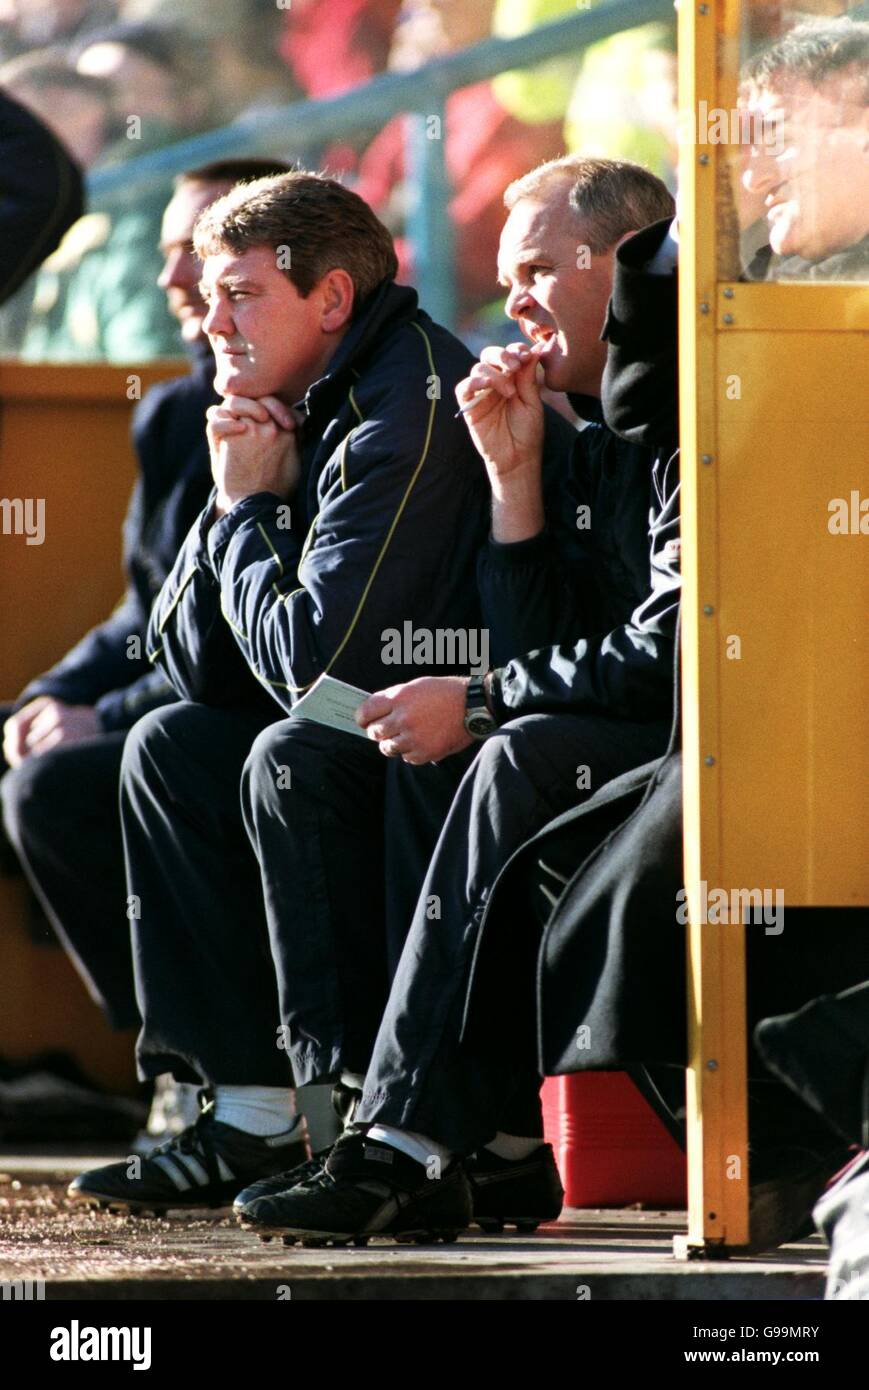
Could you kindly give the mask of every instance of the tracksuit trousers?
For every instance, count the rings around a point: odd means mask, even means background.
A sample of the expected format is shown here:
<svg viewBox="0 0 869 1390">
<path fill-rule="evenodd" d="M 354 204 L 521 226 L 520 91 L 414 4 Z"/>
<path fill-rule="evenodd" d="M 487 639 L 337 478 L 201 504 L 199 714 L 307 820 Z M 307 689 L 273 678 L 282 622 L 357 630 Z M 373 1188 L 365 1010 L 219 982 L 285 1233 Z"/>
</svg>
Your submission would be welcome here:
<svg viewBox="0 0 869 1390">
<path fill-rule="evenodd" d="M 478 915 L 500 867 L 530 833 L 616 774 L 665 750 L 668 725 L 533 716 L 506 726 L 482 747 L 419 770 L 383 758 L 373 743 L 299 719 L 268 724 L 242 713 L 182 703 L 149 714 L 135 726 L 127 741 L 120 784 L 137 994 L 143 1022 L 136 1058 L 143 1078 L 171 1070 L 180 1080 L 281 1086 L 334 1079 L 343 1070 L 366 1073 L 388 998 L 381 1036 L 390 1038 L 399 1018 L 397 1046 L 387 1046 L 388 1066 L 415 1097 L 433 1048 L 443 1042 L 444 1016 L 459 997 Z M 538 1077 L 521 1101 L 539 1125 Z M 452 1057 L 433 1069 L 452 1087 Z M 433 848 L 435 853 L 414 914 L 414 901 Z M 415 974 L 408 966 L 425 947 L 424 968 Z M 391 967 L 400 955 L 397 982 L 389 996 Z"/>
<path fill-rule="evenodd" d="M 132 917 L 133 958 L 142 1026 L 136 1056 L 142 1080 L 170 1070 L 180 1081 L 280 1086 L 334 1080 L 342 1070 L 365 1073 L 388 992 L 391 962 L 397 959 L 422 875 L 466 760 L 459 758 L 430 769 L 413 817 L 405 817 L 391 785 L 392 767 L 373 742 L 295 718 L 266 723 L 261 716 L 181 702 L 144 716 L 128 737 L 121 778 L 121 810 Z M 384 816 L 390 817 L 390 849 L 384 846 Z"/>
<path fill-rule="evenodd" d="M 512 720 L 486 741 L 463 779 L 444 824 L 420 894 L 378 1034 L 356 1123 L 382 1123 L 426 1134 L 457 1152 L 468 1153 L 500 1131 L 530 1137 L 543 1135 L 537 1064 L 535 979 L 540 927 L 530 902 L 520 898 L 513 905 L 509 925 L 499 921 L 500 964 L 497 988 L 489 989 L 471 1029 L 462 1035 L 469 979 L 485 908 L 499 871 L 530 836 L 621 773 L 662 755 L 667 747 L 671 721 L 640 724 L 605 718 L 535 715 Z"/>
</svg>

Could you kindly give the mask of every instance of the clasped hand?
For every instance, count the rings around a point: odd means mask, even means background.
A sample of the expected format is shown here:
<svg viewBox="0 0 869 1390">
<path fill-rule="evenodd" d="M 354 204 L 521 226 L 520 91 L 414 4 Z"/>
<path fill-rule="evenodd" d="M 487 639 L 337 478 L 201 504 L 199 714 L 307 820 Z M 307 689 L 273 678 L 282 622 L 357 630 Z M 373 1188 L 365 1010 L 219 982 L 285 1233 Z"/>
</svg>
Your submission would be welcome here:
<svg viewBox="0 0 869 1390">
<path fill-rule="evenodd" d="M 298 432 L 302 417 L 274 396 L 253 399 L 237 396 L 227 396 L 222 403 L 207 410 L 207 432 L 213 477 L 217 488 L 216 516 L 222 515 L 243 498 L 263 491 L 272 492 L 286 501 L 292 496 L 298 484 L 301 468 Z"/>
</svg>

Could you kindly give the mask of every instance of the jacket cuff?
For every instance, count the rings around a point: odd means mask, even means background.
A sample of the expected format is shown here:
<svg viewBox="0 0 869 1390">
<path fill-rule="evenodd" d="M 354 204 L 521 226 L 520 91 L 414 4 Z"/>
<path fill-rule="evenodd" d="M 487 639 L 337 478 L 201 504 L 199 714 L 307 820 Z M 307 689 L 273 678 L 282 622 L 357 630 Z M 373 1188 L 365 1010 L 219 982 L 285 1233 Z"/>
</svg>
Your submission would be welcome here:
<svg viewBox="0 0 869 1390">
<path fill-rule="evenodd" d="M 247 521 L 262 515 L 266 509 L 272 510 L 276 504 L 281 505 L 281 499 L 275 494 L 268 492 L 262 492 L 246 497 L 232 507 L 230 511 L 209 526 L 208 521 L 215 501 L 212 497 L 208 512 L 203 515 L 203 536 L 205 548 L 212 569 L 215 575 L 220 579 L 220 570 L 230 543 L 237 530 Z"/>
<path fill-rule="evenodd" d="M 97 700 L 94 707 L 103 732 L 115 732 L 129 727 L 133 721 L 126 710 L 125 702 L 126 690 L 118 690 L 108 692 Z"/>
<path fill-rule="evenodd" d="M 515 542 L 500 542 L 490 537 L 481 557 L 494 568 L 509 569 L 525 565 L 530 562 L 537 563 L 544 561 L 551 552 L 552 542 L 546 527 L 539 534 L 524 540 Z"/>
<path fill-rule="evenodd" d="M 17 713 L 22 707 L 38 697 L 45 696 L 56 700 L 62 703 L 77 704 L 89 703 L 84 699 L 80 698 L 76 692 L 72 692 L 61 683 L 53 681 L 47 674 L 45 678 L 37 678 L 30 682 L 14 701 L 11 707 L 12 713 Z"/>
</svg>

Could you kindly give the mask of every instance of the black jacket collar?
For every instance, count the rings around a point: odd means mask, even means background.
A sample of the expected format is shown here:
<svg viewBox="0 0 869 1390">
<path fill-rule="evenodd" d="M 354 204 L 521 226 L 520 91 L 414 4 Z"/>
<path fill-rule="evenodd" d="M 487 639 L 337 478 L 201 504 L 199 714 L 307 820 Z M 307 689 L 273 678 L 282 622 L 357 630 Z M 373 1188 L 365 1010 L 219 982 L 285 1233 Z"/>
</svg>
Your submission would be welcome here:
<svg viewBox="0 0 869 1390">
<path fill-rule="evenodd" d="M 385 336 L 393 328 L 414 318 L 418 309 L 418 295 L 412 288 L 385 281 L 370 295 L 328 364 L 324 375 L 309 387 L 302 404 L 309 415 L 322 410 L 333 411 L 336 394 L 344 395 L 347 388 L 347 379 L 355 366 L 362 362 L 375 343 L 382 344 Z"/>
<path fill-rule="evenodd" d="M 573 409 L 583 421 L 604 424 L 604 418 L 600 399 L 579 393 L 567 393 L 569 401 Z"/>
</svg>

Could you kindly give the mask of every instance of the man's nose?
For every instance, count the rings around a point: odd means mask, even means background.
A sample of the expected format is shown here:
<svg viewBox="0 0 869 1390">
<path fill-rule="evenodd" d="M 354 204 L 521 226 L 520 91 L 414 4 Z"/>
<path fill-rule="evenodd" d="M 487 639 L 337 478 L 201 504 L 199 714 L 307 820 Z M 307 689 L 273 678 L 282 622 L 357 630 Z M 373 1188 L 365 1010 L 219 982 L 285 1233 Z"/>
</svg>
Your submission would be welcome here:
<svg viewBox="0 0 869 1390">
<path fill-rule="evenodd" d="M 521 314 L 536 303 L 527 287 L 514 286 L 511 290 L 506 301 L 505 310 L 506 315 L 512 319 L 518 319 Z"/>
<path fill-rule="evenodd" d="M 167 254 L 160 274 L 157 283 L 159 287 L 165 290 L 171 287 L 179 287 L 188 288 L 193 281 L 194 268 L 197 264 L 192 256 L 177 248 Z"/>
<path fill-rule="evenodd" d="M 750 193 L 765 193 L 782 181 L 775 159 L 769 151 L 760 146 L 751 146 L 742 176 L 743 185 Z"/>
<path fill-rule="evenodd" d="M 202 323 L 202 329 L 207 335 L 230 336 L 234 330 L 229 306 L 224 302 L 216 298 L 208 308 Z"/>
</svg>

